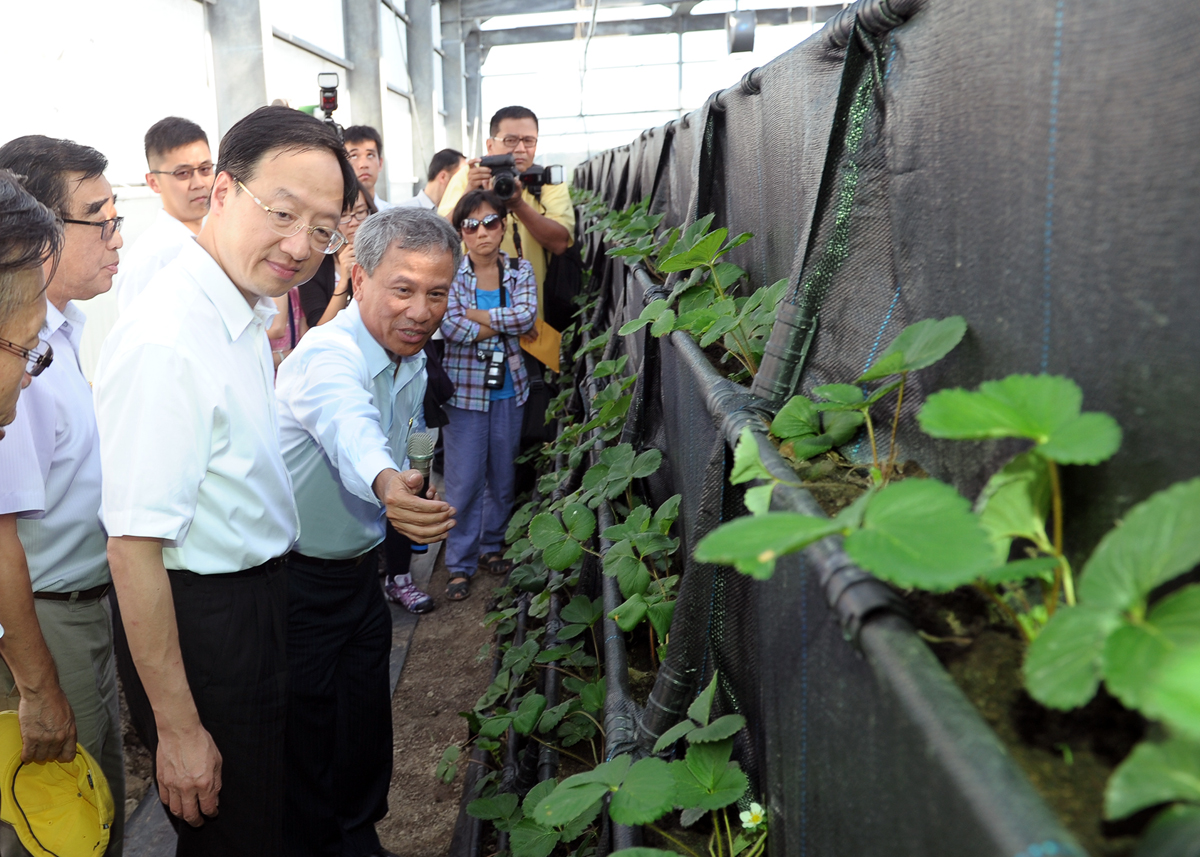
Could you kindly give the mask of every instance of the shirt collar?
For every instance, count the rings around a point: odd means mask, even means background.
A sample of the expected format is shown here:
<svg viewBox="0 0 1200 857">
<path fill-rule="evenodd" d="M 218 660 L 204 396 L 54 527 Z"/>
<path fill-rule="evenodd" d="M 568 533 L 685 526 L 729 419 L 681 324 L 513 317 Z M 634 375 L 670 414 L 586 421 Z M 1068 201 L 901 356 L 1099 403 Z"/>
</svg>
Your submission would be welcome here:
<svg viewBox="0 0 1200 857">
<path fill-rule="evenodd" d="M 68 301 L 63 312 L 47 300 L 46 307 L 46 315 L 41 334 L 42 339 L 47 340 L 66 325 L 68 329 L 65 335 L 78 356 L 84 325 L 87 319 L 86 315 L 72 302 Z"/>
<path fill-rule="evenodd" d="M 367 329 L 363 321 L 357 300 L 352 300 L 349 305 L 343 312 L 348 315 L 354 337 L 365 359 L 372 380 L 385 372 L 394 372 L 396 382 L 401 385 L 425 367 L 426 357 L 423 350 L 414 355 L 400 359 L 398 369 L 390 354 L 372 335 Z"/>
<path fill-rule="evenodd" d="M 214 258 L 195 241 L 183 246 L 179 257 L 192 273 L 201 289 L 215 307 L 225 326 L 231 341 L 236 341 L 256 318 L 266 327 L 278 311 L 273 301 L 268 297 L 260 296 L 252 307 Z"/>
<path fill-rule="evenodd" d="M 194 239 L 196 235 L 185 224 L 171 215 L 164 209 L 160 209 L 156 215 L 156 225 L 180 234 L 181 238 L 186 232 L 186 237 Z"/>
</svg>

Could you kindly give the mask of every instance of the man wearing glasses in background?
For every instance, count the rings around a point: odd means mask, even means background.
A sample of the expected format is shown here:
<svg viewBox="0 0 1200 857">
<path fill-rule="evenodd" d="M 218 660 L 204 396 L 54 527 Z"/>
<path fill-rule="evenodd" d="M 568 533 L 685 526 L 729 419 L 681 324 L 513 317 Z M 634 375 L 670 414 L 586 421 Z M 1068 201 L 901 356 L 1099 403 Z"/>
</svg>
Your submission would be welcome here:
<svg viewBox="0 0 1200 857">
<path fill-rule="evenodd" d="M 104 532 L 98 517 L 102 492 L 100 451 L 91 388 L 81 372 L 78 355 L 86 316 L 75 305 L 110 290 L 122 244 L 115 194 L 104 175 L 108 160 L 98 151 L 74 142 L 28 135 L 0 146 L 0 166 L 24 177 L 25 189 L 63 221 L 64 242 L 60 259 L 44 264 L 47 306 L 39 337 L 48 364 L 21 398 L 17 414 L 0 445 L 0 622 L 6 630 L 0 650 L 8 667 L 0 666 L 0 708 L 18 709 L 26 762 L 74 759 L 77 740 L 99 761 L 119 809 L 124 807 L 124 768 L 111 613 L 105 597 L 111 585 Z M 122 854 L 123 811 L 117 812 L 107 853 L 111 857 Z M 26 854 L 7 826 L 0 831 L 0 854 Z"/>
<path fill-rule="evenodd" d="M 143 291 L 155 273 L 176 257 L 183 246 L 198 235 L 209 206 L 209 196 L 213 182 L 213 164 L 207 137 L 202 128 L 189 120 L 177 117 L 167 117 L 154 124 L 145 134 L 145 153 L 149 169 L 145 176 L 147 185 L 161 197 L 163 208 L 157 213 L 154 223 L 146 230 L 123 256 L 116 291 L 119 311 L 124 312 L 135 297 Z"/>
<path fill-rule="evenodd" d="M 531 262 L 538 287 L 538 316 L 542 318 L 542 292 L 550 254 L 560 255 L 573 244 L 575 217 L 567 184 L 544 185 L 539 196 L 522 187 L 518 180 L 513 198 L 504 201 L 513 217 L 500 248 L 512 258 L 523 257 Z M 512 154 L 518 174 L 527 170 L 534 164 L 539 130 L 537 117 L 530 109 L 510 105 L 497 111 L 491 119 L 490 136 L 485 142 L 488 155 Z M 491 189 L 491 170 L 479 165 L 479 158 L 467 160 L 467 168 L 459 170 L 451 180 L 438 206 L 438 213 L 449 219 L 459 199 L 468 190 L 479 188 Z"/>
<path fill-rule="evenodd" d="M 287 586 L 282 560 L 297 539 L 298 521 L 291 480 L 282 457 L 267 328 L 276 310 L 272 300 L 312 277 L 322 260 L 345 242 L 338 223 L 358 192 L 353 172 L 335 132 L 318 120 L 286 107 L 263 107 L 237 122 L 222 139 L 208 217 L 198 237 L 156 276 L 118 321 L 104 344 L 96 374 L 95 393 L 105 479 L 101 510 L 122 624 L 117 625 L 118 658 L 132 717 L 155 761 L 159 794 L 179 832 L 178 854 L 220 857 L 277 857 L 283 853 L 284 740 L 286 685 Z"/>
</svg>

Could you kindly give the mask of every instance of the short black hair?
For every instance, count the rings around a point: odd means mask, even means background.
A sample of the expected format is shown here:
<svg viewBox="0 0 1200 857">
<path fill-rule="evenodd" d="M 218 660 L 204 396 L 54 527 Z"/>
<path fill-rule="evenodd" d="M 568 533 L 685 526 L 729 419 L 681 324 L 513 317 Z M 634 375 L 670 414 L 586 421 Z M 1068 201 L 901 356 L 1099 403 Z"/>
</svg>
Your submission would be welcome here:
<svg viewBox="0 0 1200 857">
<path fill-rule="evenodd" d="M 491 117 L 489 135 L 495 137 L 499 132 L 499 127 L 501 122 L 506 119 L 532 119 L 536 125 L 540 128 L 536 114 L 527 108 L 515 105 L 502 108 Z"/>
<path fill-rule="evenodd" d="M 433 181 L 444 170 L 454 170 L 461 162 L 465 157 L 461 152 L 448 148 L 439 151 L 435 154 L 430 163 L 427 175 L 427 181 Z"/>
<path fill-rule="evenodd" d="M 373 141 L 376 145 L 377 154 L 382 158 L 383 154 L 383 142 L 380 133 L 373 127 L 366 125 L 355 125 L 344 129 L 343 137 L 346 144 L 367 141 Z"/>
<path fill-rule="evenodd" d="M 51 258 L 57 263 L 64 239 L 61 225 L 53 212 L 22 187 L 20 177 L 8 170 L 0 169 L 0 330 L 7 324 L 11 317 L 33 298 L 32 290 L 18 290 L 14 283 L 14 274 L 40 266 Z"/>
<path fill-rule="evenodd" d="M 495 212 L 503 218 L 507 217 L 508 211 L 505 201 L 493 190 L 478 188 L 464 194 L 455 206 L 451 219 L 451 224 L 461 235 L 461 223 L 470 216 L 473 211 L 485 203 L 491 206 Z"/>
<path fill-rule="evenodd" d="M 68 207 L 71 195 L 67 175 L 74 172 L 82 173 L 82 180 L 92 179 L 103 174 L 108 164 L 106 157 L 95 149 L 67 140 L 51 138 L 41 135 L 27 135 L 10 141 L 0 148 L 0 168 L 8 169 L 23 177 L 22 183 L 25 189 L 41 203 L 61 218 L 71 217 Z"/>
<path fill-rule="evenodd" d="M 187 119 L 170 116 L 156 122 L 147 132 L 144 139 L 145 153 L 148 164 L 155 158 L 162 158 L 167 152 L 198 141 L 209 142 L 205 131 L 197 124 Z"/>
<path fill-rule="evenodd" d="M 216 173 L 225 172 L 245 183 L 253 180 L 265 155 L 277 151 L 328 151 L 336 157 L 343 177 L 343 195 L 342 212 L 353 205 L 359 189 L 357 180 L 344 149 L 335 132 L 325 123 L 297 110 L 281 106 L 261 107 L 238 121 L 221 140 Z"/>
</svg>

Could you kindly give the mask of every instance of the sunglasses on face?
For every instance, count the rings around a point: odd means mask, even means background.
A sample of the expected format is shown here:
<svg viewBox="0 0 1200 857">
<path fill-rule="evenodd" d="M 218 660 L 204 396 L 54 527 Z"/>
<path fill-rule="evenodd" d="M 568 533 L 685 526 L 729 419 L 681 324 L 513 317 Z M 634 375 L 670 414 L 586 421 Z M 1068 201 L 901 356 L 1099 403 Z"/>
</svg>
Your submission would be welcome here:
<svg viewBox="0 0 1200 857">
<path fill-rule="evenodd" d="M 491 231 L 501 227 L 504 219 L 499 215 L 494 213 L 488 215 L 481 219 L 471 218 L 464 219 L 460 225 L 461 232 L 465 234 L 474 234 L 481 225 L 487 230 Z"/>
</svg>

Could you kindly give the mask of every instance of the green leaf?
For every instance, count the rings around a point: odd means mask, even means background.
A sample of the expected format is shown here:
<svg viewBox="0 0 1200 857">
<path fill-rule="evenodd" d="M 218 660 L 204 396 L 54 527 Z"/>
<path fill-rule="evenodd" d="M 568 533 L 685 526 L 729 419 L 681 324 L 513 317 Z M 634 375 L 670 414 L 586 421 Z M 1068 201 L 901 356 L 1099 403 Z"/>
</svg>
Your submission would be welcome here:
<svg viewBox="0 0 1200 857">
<path fill-rule="evenodd" d="M 701 726 L 708 725 L 712 704 L 715 697 L 718 676 L 715 672 L 709 683 L 697 696 L 689 706 L 687 714 L 690 719 Z"/>
<path fill-rule="evenodd" d="M 981 524 L 988 533 L 995 547 L 997 563 L 1007 561 L 1013 538 L 1026 538 L 1045 550 L 1050 550 L 1050 541 L 1045 532 L 1045 520 L 1050 508 L 1051 494 L 1047 460 L 1031 453 L 1025 453 L 1015 457 L 1000 471 L 991 477 L 981 493 L 974 507 Z"/>
<path fill-rule="evenodd" d="M 843 529 L 836 521 L 786 512 L 769 512 L 762 515 L 740 518 L 720 526 L 702 539 L 695 550 L 695 557 L 698 561 L 731 565 L 743 572 L 760 579 L 767 579 L 773 574 L 775 560 L 780 556 L 797 551 L 818 540 Z"/>
<path fill-rule="evenodd" d="M 609 807 L 609 815 L 616 823 L 633 826 L 653 822 L 672 810 L 674 805 L 674 779 L 667 763 L 661 759 L 651 757 L 638 760 L 629 770 L 620 787 L 612 796 Z"/>
<path fill-rule="evenodd" d="M 633 461 L 630 470 L 631 478 L 645 478 L 653 474 L 659 469 L 662 459 L 662 452 L 657 449 L 650 449 L 638 455 Z"/>
<path fill-rule="evenodd" d="M 584 595 L 577 595 L 561 609 L 560 616 L 564 622 L 582 624 L 589 627 L 603 616 L 603 609 L 601 605 L 602 599 L 598 598 L 593 600 Z"/>
<path fill-rule="evenodd" d="M 552 778 L 538 783 L 530 789 L 522 801 L 523 817 L 527 817 L 531 816 L 538 803 L 557 788 L 557 782 Z"/>
<path fill-rule="evenodd" d="M 1083 393 L 1074 381 L 1060 376 L 1040 375 L 1013 375 L 1002 379 L 983 383 L 977 392 L 955 389 L 941 391 L 930 396 L 917 416 L 924 431 L 935 437 L 958 439 L 979 439 L 1009 437 L 1029 438 L 1039 444 L 1039 453 L 1062 463 L 1094 464 L 1111 456 L 1120 444 L 1120 429 L 1109 416 L 1097 413 L 1080 414 Z"/>
<path fill-rule="evenodd" d="M 772 480 L 771 475 L 761 460 L 757 439 L 749 426 L 742 428 L 734 453 L 734 459 L 730 479 L 730 484 L 739 484 L 756 479 Z"/>
<path fill-rule="evenodd" d="M 596 519 L 594 513 L 582 503 L 573 503 L 566 506 L 562 511 L 562 520 L 570 537 L 579 542 L 587 541 L 594 533 L 596 526 Z"/>
<path fill-rule="evenodd" d="M 543 695 L 536 693 L 529 693 L 520 703 L 511 725 L 518 734 L 529 735 L 538 723 L 546 707 L 546 700 Z"/>
<path fill-rule="evenodd" d="M 698 744 L 689 742 L 689 747 L 684 760 L 690 773 L 704 789 L 710 790 L 716 787 L 720 780 L 721 775 L 729 765 L 733 743 L 730 739 L 725 741 Z"/>
<path fill-rule="evenodd" d="M 825 411 L 822 416 L 825 433 L 833 447 L 839 447 L 849 442 L 857 432 L 858 428 L 864 424 L 866 416 L 860 411 Z"/>
<path fill-rule="evenodd" d="M 1155 494 L 1129 511 L 1120 525 L 1105 535 L 1084 567 L 1079 597 L 1086 603 L 1125 611 L 1141 604 L 1155 587 L 1194 567 L 1200 560 L 1200 478 L 1174 485 Z"/>
<path fill-rule="evenodd" d="M 675 314 L 673 310 L 667 309 L 655 320 L 651 326 L 650 331 L 651 336 L 657 337 L 661 337 L 669 333 L 674 329 L 675 319 Z"/>
<path fill-rule="evenodd" d="M 1024 664 L 1025 684 L 1031 696 L 1046 706 L 1059 709 L 1069 709 L 1083 705 L 1094 696 L 1101 677 L 1101 659 L 1106 640 L 1119 623 L 1119 617 L 1115 611 L 1083 604 L 1073 607 L 1061 607 L 1029 647 Z"/>
<path fill-rule="evenodd" d="M 623 596 L 627 599 L 634 595 L 644 594 L 652 581 L 652 577 L 644 564 L 633 554 L 631 544 L 627 539 L 614 544 L 612 548 L 603 555 L 603 569 L 605 574 L 616 577 Z"/>
<path fill-rule="evenodd" d="M 689 742 L 693 744 L 724 740 L 733 736 L 745 726 L 745 718 L 737 714 L 730 714 L 721 717 L 707 726 L 696 729 L 688 735 Z"/>
<path fill-rule="evenodd" d="M 869 406 L 874 404 L 899 387 L 901 383 L 900 379 L 882 386 L 871 393 L 866 399 L 865 404 Z"/>
<path fill-rule="evenodd" d="M 961 340 L 967 329 L 966 321 L 960 316 L 953 316 L 942 320 L 928 319 L 917 322 L 905 328 L 884 351 L 874 366 L 857 379 L 857 383 L 873 380 L 902 372 L 914 371 L 931 365 L 946 356 Z M 897 354 L 901 359 L 896 362 Z"/>
<path fill-rule="evenodd" d="M 661 735 L 654 745 L 653 752 L 658 753 L 662 752 L 673 745 L 698 727 L 694 722 L 689 719 L 685 719 L 672 727 Z"/>
<path fill-rule="evenodd" d="M 587 711 L 601 711 L 604 707 L 606 692 L 606 680 L 602 675 L 601 677 L 584 685 L 580 693 L 581 704 Z"/>
<path fill-rule="evenodd" d="M 675 494 L 662 503 L 652 517 L 651 528 L 666 534 L 678 515 L 681 501 L 681 494 Z"/>
<path fill-rule="evenodd" d="M 546 709 L 541 718 L 538 725 L 538 731 L 544 733 L 552 730 L 559 725 L 563 718 L 567 714 L 572 703 L 569 701 Z"/>
<path fill-rule="evenodd" d="M 678 857 L 677 852 L 658 849 L 647 847 L 632 847 L 613 852 L 609 857 Z"/>
<path fill-rule="evenodd" d="M 832 438 L 826 433 L 821 435 L 797 438 L 784 442 L 790 444 L 792 450 L 791 455 L 796 460 L 806 460 L 829 451 L 833 447 Z"/>
<path fill-rule="evenodd" d="M 576 563 L 582 556 L 583 551 L 579 543 L 569 539 L 568 539 L 543 549 L 543 560 L 548 567 L 557 571 L 566 570 Z"/>
<path fill-rule="evenodd" d="M 559 842 L 560 838 L 558 833 L 539 824 L 535 820 L 526 818 L 514 825 L 510 833 L 510 847 L 513 854 L 518 854 L 522 857 L 549 857 Z"/>
<path fill-rule="evenodd" d="M 457 772 L 457 765 L 455 764 L 460 757 L 461 751 L 458 745 L 452 745 L 446 748 L 436 768 L 435 773 L 436 778 L 445 783 L 452 782 Z"/>
<path fill-rule="evenodd" d="M 1122 818 L 1147 807 L 1172 801 L 1200 802 L 1200 743 L 1180 737 L 1173 737 L 1161 742 L 1142 741 L 1111 775 L 1105 793 L 1105 818 L 1110 820 Z"/>
<path fill-rule="evenodd" d="M 1175 651 L 1200 646 L 1200 585 L 1192 585 L 1176 592 L 1158 602 L 1143 621 L 1135 623 L 1125 622 L 1110 635 L 1104 649 L 1103 670 L 1107 689 L 1127 707 L 1134 708 L 1151 717 L 1158 716 L 1149 697 L 1159 668 Z"/>
<path fill-rule="evenodd" d="M 754 515 L 761 515 L 769 512 L 774 483 L 756 486 L 746 490 L 743 501 L 746 509 Z"/>
<path fill-rule="evenodd" d="M 649 507 L 642 505 L 635 507 L 624 520 L 605 529 L 602 534 L 604 538 L 617 542 L 630 539 L 635 535 L 646 530 L 650 519 L 650 512 Z"/>
<path fill-rule="evenodd" d="M 1013 583 L 1041 576 L 1051 572 L 1060 564 L 1061 560 L 1055 557 L 1036 557 L 1011 562 L 1001 565 L 984 575 L 985 580 L 992 583 Z"/>
<path fill-rule="evenodd" d="M 722 227 L 715 230 L 697 241 L 692 247 L 665 259 L 658 266 L 659 272 L 666 273 L 687 270 L 714 262 L 727 233 L 726 229 Z"/>
<path fill-rule="evenodd" d="M 582 813 L 576 816 L 574 820 L 561 828 L 560 838 L 563 843 L 573 841 L 583 835 L 598 816 L 603 806 L 603 799 L 597 801 L 590 807 Z M 579 857 L 584 849 L 574 852 L 574 857 Z"/>
<path fill-rule="evenodd" d="M 662 298 L 653 301 L 644 308 L 638 318 L 630 321 L 621 327 L 618 333 L 623 336 L 630 334 L 655 321 L 665 312 L 669 310 L 670 303 Z"/>
<path fill-rule="evenodd" d="M 1064 464 L 1094 465 L 1106 460 L 1115 454 L 1121 443 L 1122 433 L 1118 423 L 1108 414 L 1096 412 L 1087 412 L 1059 427 L 1047 441 L 1037 448 L 1040 455 Z"/>
<path fill-rule="evenodd" d="M 864 393 L 861 387 L 849 384 L 829 384 L 813 388 L 814 394 L 830 402 L 851 405 L 864 403 Z"/>
<path fill-rule="evenodd" d="M 655 632 L 661 640 L 668 636 L 676 602 L 673 600 L 668 601 L 659 601 L 648 605 L 647 616 Z"/>
<path fill-rule="evenodd" d="M 1200 807 L 1177 804 L 1157 814 L 1138 841 L 1135 857 L 1198 857 L 1197 843 L 1200 843 Z"/>
<path fill-rule="evenodd" d="M 947 591 L 975 580 L 995 567 L 994 552 L 987 535 L 971 512 L 968 503 L 950 486 L 931 479 L 912 479 L 889 485 L 877 493 L 866 506 L 861 529 L 850 533 L 845 540 L 845 550 L 860 566 L 885 579 L 902 586 L 915 586 L 932 591 Z"/>
<path fill-rule="evenodd" d="M 634 594 L 609 614 L 620 629 L 627 633 L 633 631 L 646 616 L 648 604 L 641 594 Z"/>
<path fill-rule="evenodd" d="M 1148 694 L 1151 708 L 1163 719 L 1179 731 L 1195 739 L 1200 739 L 1200 648 L 1193 647 L 1177 651 L 1163 663 L 1153 681 L 1153 685 Z"/>
<path fill-rule="evenodd" d="M 784 441 L 821 433 L 819 415 L 813 402 L 802 394 L 792 397 L 779 411 L 770 426 L 770 433 Z"/>
<path fill-rule="evenodd" d="M 530 525 L 529 537 L 535 547 L 544 550 L 548 547 L 561 543 L 567 536 L 566 532 L 560 522 L 553 514 L 543 513 L 534 517 Z"/>
<path fill-rule="evenodd" d="M 510 793 L 475 799 L 467 805 L 467 812 L 470 816 L 486 820 L 508 819 L 516 812 L 518 803 L 518 795 Z"/>
</svg>

